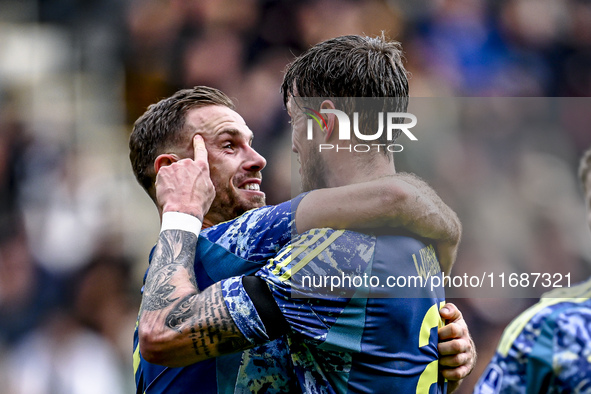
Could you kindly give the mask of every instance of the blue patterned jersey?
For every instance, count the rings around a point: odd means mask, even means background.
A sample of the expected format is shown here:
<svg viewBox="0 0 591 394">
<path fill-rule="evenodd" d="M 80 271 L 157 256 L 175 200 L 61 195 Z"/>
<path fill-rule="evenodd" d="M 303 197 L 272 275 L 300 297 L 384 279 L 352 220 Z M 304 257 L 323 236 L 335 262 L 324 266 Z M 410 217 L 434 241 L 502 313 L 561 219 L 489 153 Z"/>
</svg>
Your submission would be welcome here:
<svg viewBox="0 0 591 394">
<path fill-rule="evenodd" d="M 439 286 L 433 289 L 428 286 L 428 276 L 442 276 L 433 247 L 413 238 L 402 236 L 371 236 L 344 230 L 316 229 L 297 237 L 261 270 L 256 274 L 267 283 L 275 300 L 291 328 L 287 338 L 295 373 L 302 390 L 307 393 L 444 393 L 446 385 L 438 373 L 437 330 L 442 324 L 438 309 L 444 305 L 444 291 Z M 226 304 L 236 324 L 246 338 L 254 344 L 263 343 L 268 340 L 265 329 L 252 302 L 242 284 L 241 277 L 222 280 L 222 290 Z M 341 286 L 327 290 L 335 279 L 341 280 Z M 426 279 L 423 286 L 417 283 L 418 278 Z"/>
<path fill-rule="evenodd" d="M 139 349 L 137 323 L 134 335 L 134 373 L 137 393 L 179 393 L 290 392 L 294 391 L 293 367 L 288 356 L 287 344 L 280 339 L 247 351 L 207 360 L 183 368 L 171 368 L 149 363 L 142 358 Z M 202 230 L 197 243 L 195 261 L 195 273 L 199 288 L 203 289 L 223 279 L 238 275 L 252 274 L 257 271 L 286 244 L 290 241 L 292 233 L 292 214 L 305 194 L 301 194 L 293 200 L 274 206 L 269 206 L 249 211 L 237 219 Z"/>
<path fill-rule="evenodd" d="M 591 393 L 591 278 L 585 282 L 573 287 L 555 290 L 544 295 L 540 301 L 517 317 L 505 330 L 495 354 L 475 387 L 474 393 Z"/>
</svg>

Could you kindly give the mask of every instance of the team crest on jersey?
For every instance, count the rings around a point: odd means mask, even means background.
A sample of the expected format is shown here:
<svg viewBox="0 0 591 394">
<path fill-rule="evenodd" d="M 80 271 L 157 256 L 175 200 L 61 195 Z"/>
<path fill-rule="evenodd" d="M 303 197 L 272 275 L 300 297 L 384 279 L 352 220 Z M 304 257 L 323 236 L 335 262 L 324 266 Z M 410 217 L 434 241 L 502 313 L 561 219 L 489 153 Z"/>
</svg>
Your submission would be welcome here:
<svg viewBox="0 0 591 394">
<path fill-rule="evenodd" d="M 502 381 L 503 373 L 500 367 L 496 365 L 491 365 L 486 371 L 481 383 L 478 393 L 483 394 L 495 394 L 499 393 Z"/>
</svg>

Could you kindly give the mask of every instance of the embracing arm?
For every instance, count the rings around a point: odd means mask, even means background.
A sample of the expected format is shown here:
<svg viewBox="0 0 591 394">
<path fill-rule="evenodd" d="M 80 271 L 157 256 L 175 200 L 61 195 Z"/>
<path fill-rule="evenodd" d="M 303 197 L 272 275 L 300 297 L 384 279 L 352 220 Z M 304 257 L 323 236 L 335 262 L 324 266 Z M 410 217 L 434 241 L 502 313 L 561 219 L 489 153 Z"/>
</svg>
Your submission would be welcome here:
<svg viewBox="0 0 591 394">
<path fill-rule="evenodd" d="M 221 291 L 219 282 L 200 292 L 197 286 L 193 265 L 197 236 L 190 232 L 179 230 L 166 230 L 161 233 L 146 280 L 140 313 L 139 326 L 140 352 L 148 362 L 174 367 L 183 366 L 212 357 L 252 347 L 237 328 L 228 312 Z"/>
<path fill-rule="evenodd" d="M 366 228 L 383 226 L 404 228 L 415 234 L 434 241 L 436 245 L 438 256 L 444 272 L 449 274 L 456 257 L 462 230 L 460 221 L 454 211 L 444 203 L 431 187 L 414 175 L 402 173 L 367 182 L 335 188 L 315 190 L 309 193 L 301 202 L 296 213 L 296 225 L 299 233 L 318 227 L 329 227 L 338 229 L 351 228 Z"/>
</svg>

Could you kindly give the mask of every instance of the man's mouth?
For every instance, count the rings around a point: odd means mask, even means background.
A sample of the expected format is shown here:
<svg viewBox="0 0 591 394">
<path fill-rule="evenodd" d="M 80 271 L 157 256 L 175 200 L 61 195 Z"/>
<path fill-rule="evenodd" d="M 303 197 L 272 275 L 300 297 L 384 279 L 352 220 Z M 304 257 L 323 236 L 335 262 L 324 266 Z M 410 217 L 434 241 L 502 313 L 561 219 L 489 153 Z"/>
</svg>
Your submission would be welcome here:
<svg viewBox="0 0 591 394">
<path fill-rule="evenodd" d="M 250 176 L 252 177 L 247 177 L 240 182 L 237 187 L 238 189 L 257 192 L 261 192 L 260 190 L 261 178 L 256 176 Z"/>
<path fill-rule="evenodd" d="M 241 189 L 255 191 L 260 191 L 260 185 L 257 183 L 246 183 L 242 185 L 238 188 Z"/>
</svg>

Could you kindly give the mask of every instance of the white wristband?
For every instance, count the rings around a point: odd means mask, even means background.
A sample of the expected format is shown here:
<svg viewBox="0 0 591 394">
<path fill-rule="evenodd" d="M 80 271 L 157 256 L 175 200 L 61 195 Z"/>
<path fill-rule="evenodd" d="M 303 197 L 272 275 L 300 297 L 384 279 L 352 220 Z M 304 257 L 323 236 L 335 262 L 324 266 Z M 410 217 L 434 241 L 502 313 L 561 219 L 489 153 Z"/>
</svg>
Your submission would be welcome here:
<svg viewBox="0 0 591 394">
<path fill-rule="evenodd" d="M 178 212 L 165 212 L 162 216 L 162 223 L 160 232 L 167 230 L 179 230 L 191 232 L 198 236 L 200 232 L 202 226 L 202 222 L 196 217 L 189 214 Z"/>
</svg>

